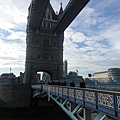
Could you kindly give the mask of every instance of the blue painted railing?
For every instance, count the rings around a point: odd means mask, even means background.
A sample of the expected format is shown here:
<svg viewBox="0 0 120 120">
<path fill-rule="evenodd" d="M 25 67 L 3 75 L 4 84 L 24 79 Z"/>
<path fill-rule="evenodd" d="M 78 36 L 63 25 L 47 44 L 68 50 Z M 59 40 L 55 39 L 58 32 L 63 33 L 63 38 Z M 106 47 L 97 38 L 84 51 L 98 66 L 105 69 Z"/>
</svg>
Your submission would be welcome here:
<svg viewBox="0 0 120 120">
<path fill-rule="evenodd" d="M 100 90 L 92 89 L 82 88 L 84 89 L 75 87 L 60 86 L 52 85 L 43 84 L 42 88 L 43 90 L 43 92 L 47 92 L 53 95 L 55 95 L 68 100 L 72 102 L 74 102 L 78 104 L 82 104 L 82 105 L 90 108 L 93 109 L 100 111 L 110 116 L 112 116 L 118 119 L 120 119 L 120 92 L 110 91 Z"/>
</svg>

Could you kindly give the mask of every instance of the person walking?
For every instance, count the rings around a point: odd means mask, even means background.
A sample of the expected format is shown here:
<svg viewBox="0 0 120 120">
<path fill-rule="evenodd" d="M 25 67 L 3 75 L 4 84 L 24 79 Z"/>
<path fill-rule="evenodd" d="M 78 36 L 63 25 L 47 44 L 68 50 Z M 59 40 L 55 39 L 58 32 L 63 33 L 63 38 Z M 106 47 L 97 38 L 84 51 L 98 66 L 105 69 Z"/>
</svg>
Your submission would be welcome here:
<svg viewBox="0 0 120 120">
<path fill-rule="evenodd" d="M 75 87 L 75 85 L 74 81 L 71 81 L 70 85 L 71 87 Z"/>
<path fill-rule="evenodd" d="M 82 80 L 80 84 L 80 88 L 86 88 L 86 87 L 83 77 Z"/>
</svg>

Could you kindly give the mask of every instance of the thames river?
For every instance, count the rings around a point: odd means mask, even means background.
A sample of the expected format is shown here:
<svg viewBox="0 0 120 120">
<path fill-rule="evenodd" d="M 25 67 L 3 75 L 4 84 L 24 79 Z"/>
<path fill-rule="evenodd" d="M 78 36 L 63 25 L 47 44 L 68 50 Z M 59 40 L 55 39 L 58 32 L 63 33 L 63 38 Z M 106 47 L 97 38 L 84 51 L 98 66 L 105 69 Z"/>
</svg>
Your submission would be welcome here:
<svg viewBox="0 0 120 120">
<path fill-rule="evenodd" d="M 55 107 L 48 107 L 44 108 L 46 107 L 42 108 L 43 107 L 34 108 L 14 109 L 10 109 L 0 108 L 0 120 L 71 120 L 62 109 L 57 106 L 53 106 Z"/>
</svg>

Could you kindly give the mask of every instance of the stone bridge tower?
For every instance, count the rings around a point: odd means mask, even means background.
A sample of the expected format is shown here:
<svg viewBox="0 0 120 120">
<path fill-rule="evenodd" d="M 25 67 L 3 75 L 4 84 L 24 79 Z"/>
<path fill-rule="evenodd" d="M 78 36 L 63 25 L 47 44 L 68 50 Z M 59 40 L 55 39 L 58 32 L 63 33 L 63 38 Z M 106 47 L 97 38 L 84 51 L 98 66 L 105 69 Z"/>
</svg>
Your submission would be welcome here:
<svg viewBox="0 0 120 120">
<path fill-rule="evenodd" d="M 73 20 L 84 7 L 88 2 L 90 0 L 70 0 L 70 1 L 63 12 L 62 3 L 60 8 L 59 13 L 55 13 L 49 1 L 50 0 L 32 0 L 30 5 L 28 11 L 29 12 L 27 20 L 28 20 L 27 24 L 27 28 L 26 33 L 27 31 L 26 45 L 27 43 L 26 56 L 25 71 L 24 80 L 25 84 L 34 84 L 37 82 L 35 76 L 38 71 L 48 72 L 51 77 L 51 80 L 55 80 L 62 79 L 63 75 L 63 52 L 64 32 L 65 30 Z"/>
</svg>

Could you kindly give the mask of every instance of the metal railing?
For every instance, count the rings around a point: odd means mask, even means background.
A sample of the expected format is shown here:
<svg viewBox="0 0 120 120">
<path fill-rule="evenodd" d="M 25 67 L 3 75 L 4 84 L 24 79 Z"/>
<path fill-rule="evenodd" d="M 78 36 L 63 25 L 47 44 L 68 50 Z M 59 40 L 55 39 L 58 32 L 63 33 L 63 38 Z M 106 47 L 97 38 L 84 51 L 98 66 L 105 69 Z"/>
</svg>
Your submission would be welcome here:
<svg viewBox="0 0 120 120">
<path fill-rule="evenodd" d="M 61 98 L 69 100 L 69 101 L 74 102 L 78 104 L 82 104 L 82 105 L 96 110 L 104 113 L 110 116 L 112 116 L 118 119 L 120 119 L 120 92 L 109 91 L 105 90 L 100 90 L 92 89 L 82 88 L 84 89 L 75 87 L 60 86 L 52 85 L 43 84 L 43 86 L 41 87 L 43 90 L 43 92 L 46 92 L 53 95 L 61 97 Z"/>
</svg>

